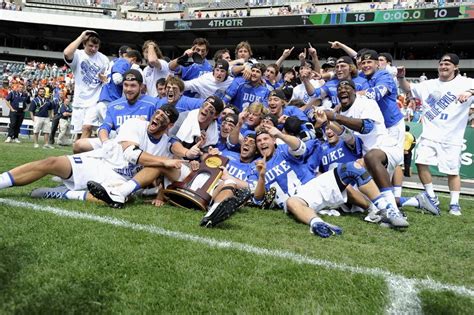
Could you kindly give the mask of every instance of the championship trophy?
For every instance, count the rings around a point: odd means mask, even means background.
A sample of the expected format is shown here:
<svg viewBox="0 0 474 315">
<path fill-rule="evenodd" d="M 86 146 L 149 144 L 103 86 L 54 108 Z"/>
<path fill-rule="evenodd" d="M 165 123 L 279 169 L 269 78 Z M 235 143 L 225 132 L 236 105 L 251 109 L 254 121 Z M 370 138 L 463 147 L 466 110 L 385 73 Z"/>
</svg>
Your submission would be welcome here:
<svg viewBox="0 0 474 315">
<path fill-rule="evenodd" d="M 225 167 L 228 161 L 228 158 L 218 155 L 211 155 L 201 162 L 198 170 L 191 172 L 182 182 L 175 182 L 171 184 L 164 190 L 164 194 L 170 203 L 178 207 L 189 208 L 206 211 L 212 197 L 211 193 L 217 184 L 222 175 L 221 165 Z"/>
</svg>

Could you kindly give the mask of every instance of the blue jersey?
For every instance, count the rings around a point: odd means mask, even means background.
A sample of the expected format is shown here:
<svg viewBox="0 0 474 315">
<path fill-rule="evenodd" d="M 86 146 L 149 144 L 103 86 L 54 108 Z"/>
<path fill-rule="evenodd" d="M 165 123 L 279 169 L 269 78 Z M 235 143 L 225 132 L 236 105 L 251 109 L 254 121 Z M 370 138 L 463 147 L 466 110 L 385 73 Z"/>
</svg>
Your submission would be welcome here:
<svg viewBox="0 0 474 315">
<path fill-rule="evenodd" d="M 45 118 L 49 116 L 49 111 L 54 109 L 53 108 L 53 104 L 48 100 L 45 98 L 37 97 L 32 100 L 30 107 L 30 111 L 32 112 L 35 117 L 41 117 Z"/>
<path fill-rule="evenodd" d="M 202 64 L 194 63 L 190 65 L 185 67 L 183 66 L 179 66 L 174 72 L 180 74 L 182 80 L 185 81 L 191 80 L 199 77 L 205 73 L 214 71 L 211 65 L 208 61 L 206 58 Z"/>
<path fill-rule="evenodd" d="M 330 99 L 333 106 L 334 107 L 340 104 L 340 102 L 337 96 L 337 87 L 340 81 L 340 80 L 336 78 L 329 81 L 325 83 L 322 87 L 315 89 L 315 91 L 314 96 L 319 97 L 321 96 L 321 91 L 324 91 L 326 94 Z M 365 90 L 369 88 L 369 87 L 368 83 L 366 79 L 359 76 L 352 78 L 352 79 L 355 84 L 356 88 L 356 91 Z"/>
<path fill-rule="evenodd" d="M 224 98 L 224 102 L 232 104 L 238 108 L 241 112 L 251 104 L 255 102 L 259 102 L 267 106 L 268 98 L 270 92 L 266 86 L 267 85 L 259 85 L 255 87 L 251 85 L 248 81 L 244 81 L 238 80 L 234 86 L 234 82 L 238 79 L 234 79 L 234 80 L 227 90 Z"/>
<path fill-rule="evenodd" d="M 268 190 L 273 186 L 276 190 L 276 198 L 275 200 L 279 207 L 283 208 L 284 204 L 289 197 L 295 194 L 297 188 L 314 178 L 314 174 L 310 173 L 304 163 L 307 157 L 308 151 L 306 150 L 305 154 L 299 157 L 295 157 L 289 153 L 290 148 L 285 143 L 277 147 L 271 159 L 266 162 L 265 189 Z"/>
<path fill-rule="evenodd" d="M 112 130 L 119 130 L 120 126 L 127 120 L 131 118 L 140 118 L 149 121 L 153 115 L 155 111 L 156 103 L 156 98 L 146 95 L 141 95 L 137 101 L 133 104 L 129 104 L 127 100 L 124 96 L 113 102 L 109 104 L 103 124 L 101 125 L 99 129 L 104 129 L 110 132 Z"/>
<path fill-rule="evenodd" d="M 269 91 L 271 91 L 279 88 L 283 85 L 283 81 L 282 80 L 278 81 L 276 81 L 273 85 L 270 81 L 266 79 L 264 79 L 265 82 Z"/>
<path fill-rule="evenodd" d="M 397 104 L 398 89 L 392 76 L 386 70 L 377 70 L 369 79 L 361 72 L 361 76 L 367 79 L 369 87 L 366 91 L 366 97 L 375 100 L 378 104 L 384 118 L 385 126 L 389 128 L 397 124 L 401 120 L 404 118 Z"/>
<path fill-rule="evenodd" d="M 290 117 L 296 117 L 303 121 L 308 121 L 308 117 L 307 116 L 302 110 L 295 106 L 289 105 L 288 105 L 284 107 L 283 106 L 282 115 Z M 278 129 L 282 130 L 284 124 L 280 124 L 276 127 L 278 127 Z"/>
<path fill-rule="evenodd" d="M 252 190 L 255 188 L 256 183 L 258 179 L 258 174 L 256 170 L 255 162 L 245 163 L 246 162 L 241 162 L 240 157 L 240 153 L 235 152 L 227 150 L 222 150 L 222 156 L 228 157 L 229 161 L 226 167 L 229 174 L 234 177 L 243 181 L 247 182 Z"/>
<path fill-rule="evenodd" d="M 319 172 L 326 172 L 336 167 L 340 164 L 354 161 L 362 157 L 362 143 L 361 138 L 355 137 L 355 143 L 354 148 L 350 148 L 346 143 L 346 142 L 341 139 L 334 145 L 332 145 L 326 142 L 322 143 L 321 148 L 321 157 L 319 167 Z"/>
<path fill-rule="evenodd" d="M 203 103 L 204 103 L 205 99 L 188 97 L 183 95 L 180 98 L 176 104 L 175 107 L 179 113 L 187 111 L 189 111 L 200 108 Z M 161 108 L 164 105 L 168 103 L 168 101 L 166 97 L 165 97 L 158 99 L 157 105 L 157 109 Z"/>
<path fill-rule="evenodd" d="M 99 99 L 100 103 L 102 101 L 111 102 L 118 99 L 122 96 L 123 88 L 122 84 L 115 84 L 112 79 L 112 75 L 115 73 L 119 73 L 123 75 L 127 71 L 131 68 L 131 65 L 126 58 L 122 58 L 115 59 L 112 67 L 111 72 L 108 76 L 109 82 L 102 87 Z"/>
</svg>

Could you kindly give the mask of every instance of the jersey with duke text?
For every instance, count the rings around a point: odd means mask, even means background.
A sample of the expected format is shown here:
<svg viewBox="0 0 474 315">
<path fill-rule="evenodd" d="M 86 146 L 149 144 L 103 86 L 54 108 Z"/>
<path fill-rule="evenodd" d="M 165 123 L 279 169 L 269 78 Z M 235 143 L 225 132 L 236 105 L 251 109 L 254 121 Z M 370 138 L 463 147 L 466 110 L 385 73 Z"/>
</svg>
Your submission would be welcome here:
<svg viewBox="0 0 474 315">
<path fill-rule="evenodd" d="M 149 121 L 153 115 L 156 109 L 156 98 L 145 95 L 141 95 L 137 101 L 133 104 L 129 104 L 125 96 L 117 100 L 112 102 L 107 109 L 106 115 L 102 124 L 99 129 L 113 130 L 117 130 L 118 131 L 122 124 L 129 119 L 134 118 L 140 118 L 144 120 Z"/>
<path fill-rule="evenodd" d="M 447 143 L 457 145 L 462 145 L 464 133 L 467 123 L 470 101 L 461 103 L 456 99 L 461 93 L 474 88 L 474 79 L 465 77 L 458 75 L 453 80 L 446 82 L 441 81 L 438 79 L 427 80 L 420 83 L 411 85 L 411 89 L 416 97 L 422 100 L 423 121 L 423 129 L 421 137 L 429 139 L 438 142 Z"/>
<path fill-rule="evenodd" d="M 190 111 L 200 108 L 204 102 L 205 99 L 188 97 L 183 95 L 179 99 L 176 104 L 175 107 L 179 113 L 183 112 Z M 168 101 L 166 97 L 165 97 L 158 99 L 157 105 L 157 109 L 161 108 L 164 105 L 168 103 Z"/>
<path fill-rule="evenodd" d="M 356 161 L 357 159 L 362 158 L 362 142 L 359 137 L 355 137 L 355 143 L 352 149 L 344 140 L 340 139 L 336 144 L 332 145 L 325 141 L 321 146 L 322 155 L 319 166 L 319 170 L 322 172 L 326 172 L 335 168 L 340 164 Z"/>
<path fill-rule="evenodd" d="M 268 100 L 269 91 L 266 85 L 259 85 L 255 87 L 246 81 L 244 81 L 239 85 L 235 84 L 231 84 L 227 90 L 224 100 L 227 103 L 233 104 L 235 106 L 241 111 L 242 111 L 250 105 L 255 102 L 259 102 L 267 106 Z M 237 79 L 233 80 L 236 81 Z"/>
<path fill-rule="evenodd" d="M 271 159 L 266 162 L 265 189 L 268 190 L 272 187 L 275 187 L 276 191 L 276 198 L 275 200 L 279 207 L 283 208 L 285 203 L 288 198 L 295 194 L 297 188 L 311 180 L 314 176 L 305 166 L 304 162 L 308 153 L 307 149 L 302 156 L 298 157 L 293 156 L 288 150 L 291 150 L 287 144 L 282 144 L 277 146 Z"/>
<path fill-rule="evenodd" d="M 256 183 L 258 179 L 258 175 L 256 171 L 255 162 L 245 163 L 246 162 L 241 162 L 240 157 L 240 153 L 231 151 L 226 149 L 223 149 L 221 154 L 229 159 L 226 167 L 229 174 L 234 177 L 248 183 L 251 190 L 254 190 Z"/>
</svg>

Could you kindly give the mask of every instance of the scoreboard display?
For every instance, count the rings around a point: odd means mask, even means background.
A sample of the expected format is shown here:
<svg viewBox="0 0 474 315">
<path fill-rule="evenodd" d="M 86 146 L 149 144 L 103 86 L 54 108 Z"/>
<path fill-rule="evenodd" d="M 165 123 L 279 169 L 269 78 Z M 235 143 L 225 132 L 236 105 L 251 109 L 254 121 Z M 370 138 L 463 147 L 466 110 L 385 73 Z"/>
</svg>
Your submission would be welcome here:
<svg viewBox="0 0 474 315">
<path fill-rule="evenodd" d="M 187 30 L 198 29 L 225 29 L 275 27 L 312 27 L 332 25 L 352 25 L 417 22 L 432 21 L 474 19 L 474 6 L 464 5 L 462 6 L 452 7 L 397 10 L 385 10 L 366 12 L 340 12 L 305 15 L 276 16 L 262 17 L 221 18 L 207 19 L 195 19 L 172 21 L 165 21 L 165 31 Z"/>
</svg>

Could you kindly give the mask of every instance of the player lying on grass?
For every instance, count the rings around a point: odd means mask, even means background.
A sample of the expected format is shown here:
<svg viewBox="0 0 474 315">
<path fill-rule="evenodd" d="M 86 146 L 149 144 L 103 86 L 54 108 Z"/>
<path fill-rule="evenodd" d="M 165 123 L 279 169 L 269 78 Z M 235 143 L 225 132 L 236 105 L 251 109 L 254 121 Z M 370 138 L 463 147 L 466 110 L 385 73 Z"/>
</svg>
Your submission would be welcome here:
<svg viewBox="0 0 474 315">
<path fill-rule="evenodd" d="M 170 150 L 170 146 L 173 140 L 167 136 L 167 132 L 178 118 L 178 113 L 173 106 L 164 106 L 156 111 L 150 122 L 134 118 L 127 121 L 123 124 L 113 146 L 107 150 L 103 148 L 84 153 L 67 156 L 51 157 L 38 161 L 28 163 L 17 167 L 0 175 L 0 189 L 15 186 L 27 185 L 48 175 L 59 176 L 63 181 L 65 187 L 49 189 L 40 189 L 33 192 L 33 196 L 47 198 L 56 198 L 82 200 L 91 200 L 91 196 L 86 192 L 87 182 L 91 180 L 112 185 L 123 183 L 129 183 L 128 189 L 136 189 L 129 182 L 136 173 L 144 167 L 161 167 L 165 169 L 179 169 L 186 161 L 173 159 Z"/>
</svg>

